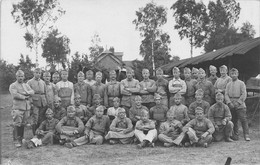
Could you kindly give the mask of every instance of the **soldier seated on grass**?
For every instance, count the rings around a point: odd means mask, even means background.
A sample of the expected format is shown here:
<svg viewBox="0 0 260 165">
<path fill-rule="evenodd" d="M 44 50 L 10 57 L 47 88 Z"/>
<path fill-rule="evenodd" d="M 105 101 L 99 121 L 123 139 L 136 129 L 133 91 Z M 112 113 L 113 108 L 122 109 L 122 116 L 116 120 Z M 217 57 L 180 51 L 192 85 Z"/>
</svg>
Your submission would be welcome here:
<svg viewBox="0 0 260 165">
<path fill-rule="evenodd" d="M 75 107 L 71 106 L 70 105 L 67 109 L 67 116 L 66 116 L 60 120 L 58 124 L 56 125 L 56 129 L 57 131 L 60 135 L 60 144 L 62 145 L 69 141 L 73 140 L 81 136 L 84 130 L 84 125 L 80 118 L 76 117 L 76 112 Z"/>
<path fill-rule="evenodd" d="M 168 111 L 167 114 L 167 121 L 163 122 L 160 126 L 158 138 L 161 142 L 163 142 L 165 147 L 169 147 L 174 145 L 178 145 L 180 144 L 176 144 L 174 140 L 178 138 L 178 137 L 182 131 L 182 126 L 181 122 L 175 119 L 174 118 L 174 113 L 170 111 Z"/>
<path fill-rule="evenodd" d="M 188 140 L 191 142 L 187 142 L 186 141 L 185 146 L 189 146 L 190 144 L 194 146 L 202 146 L 206 148 L 208 147 L 212 140 L 212 134 L 214 133 L 215 129 L 211 121 L 204 116 L 204 112 L 202 108 L 201 107 L 197 107 L 195 111 L 195 119 L 192 120 L 183 127 L 183 131 L 186 135 L 187 133 Z"/>
<path fill-rule="evenodd" d="M 56 133 L 55 127 L 59 121 L 58 119 L 53 118 L 53 112 L 49 107 L 46 112 L 46 120 L 45 120 L 41 123 L 39 127 L 36 131 L 36 135 L 38 135 L 34 137 L 28 141 L 23 140 L 24 145 L 29 149 L 40 146 L 45 145 L 52 144 L 55 142 L 53 141 L 58 141 L 59 138 L 57 134 Z"/>
<path fill-rule="evenodd" d="M 125 109 L 121 108 L 118 108 L 118 113 L 117 117 L 113 120 L 110 126 L 110 130 L 106 136 L 105 137 L 106 140 L 109 140 L 109 143 L 112 144 L 120 143 L 124 144 L 128 144 L 132 142 L 133 140 L 134 134 L 133 127 L 132 123 L 130 119 L 126 117 L 126 113 Z"/>
<path fill-rule="evenodd" d="M 141 119 L 136 123 L 135 130 L 134 132 L 136 137 L 140 142 L 141 143 L 136 146 L 139 148 L 150 147 L 154 147 L 154 143 L 152 143 L 156 140 L 157 136 L 157 130 L 156 130 L 154 121 L 150 120 L 149 117 L 149 112 L 144 109 L 141 112 Z"/>
<path fill-rule="evenodd" d="M 89 143 L 92 144 L 100 145 L 103 143 L 104 139 L 104 137 L 107 133 L 109 129 L 110 123 L 109 117 L 107 115 L 103 115 L 104 113 L 104 107 L 102 106 L 100 106 L 96 108 L 95 114 L 94 116 L 90 118 L 85 126 L 85 131 L 84 133 L 85 135 L 66 143 L 65 144 L 66 147 L 71 148 Z"/>
</svg>

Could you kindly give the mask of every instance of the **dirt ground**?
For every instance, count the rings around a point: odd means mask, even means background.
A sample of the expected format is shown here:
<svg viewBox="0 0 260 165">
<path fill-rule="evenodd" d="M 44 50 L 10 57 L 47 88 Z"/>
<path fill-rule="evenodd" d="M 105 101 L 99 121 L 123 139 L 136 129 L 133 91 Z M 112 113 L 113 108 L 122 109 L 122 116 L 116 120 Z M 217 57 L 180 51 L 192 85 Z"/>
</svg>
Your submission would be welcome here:
<svg viewBox="0 0 260 165">
<path fill-rule="evenodd" d="M 165 148 L 161 146 L 157 146 L 154 148 L 137 149 L 135 145 L 113 145 L 105 144 L 101 146 L 90 145 L 86 145 L 71 149 L 58 145 L 41 147 L 30 150 L 22 148 L 15 148 L 12 142 L 12 128 L 10 127 L 11 121 L 10 109 L 12 104 L 10 95 L 6 94 L 2 94 L 0 99 L 1 101 L 0 107 L 1 117 L 1 164 L 15 165 L 17 164 L 28 165 L 43 164 L 41 165 L 58 164 L 66 165 L 69 164 L 124 164 L 140 164 L 144 165 L 161 164 L 217 164 L 224 165 L 228 156 L 232 158 L 232 164 L 260 164 L 260 138 L 259 113 L 255 116 L 250 128 L 251 141 L 249 142 L 244 141 L 243 137 L 241 136 L 239 141 L 231 143 L 221 142 L 217 143 L 213 143 L 207 148 Z M 240 134 L 242 136 L 241 127 L 240 129 Z"/>
</svg>

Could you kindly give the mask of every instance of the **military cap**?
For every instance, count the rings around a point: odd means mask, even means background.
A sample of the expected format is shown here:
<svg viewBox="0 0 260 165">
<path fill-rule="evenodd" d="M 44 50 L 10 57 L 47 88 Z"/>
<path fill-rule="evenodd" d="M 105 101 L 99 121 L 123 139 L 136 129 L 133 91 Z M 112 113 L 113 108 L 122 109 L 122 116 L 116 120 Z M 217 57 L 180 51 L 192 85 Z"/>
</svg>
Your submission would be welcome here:
<svg viewBox="0 0 260 165">
<path fill-rule="evenodd" d="M 184 70 L 184 72 L 191 72 L 190 68 L 185 67 Z"/>
<path fill-rule="evenodd" d="M 203 96 L 204 92 L 202 89 L 197 89 L 199 90 L 196 90 L 195 94 L 202 94 Z"/>
<path fill-rule="evenodd" d="M 199 72 L 201 72 L 205 73 L 205 70 L 201 68 L 200 67 Z"/>
<path fill-rule="evenodd" d="M 76 110 L 74 106 L 68 106 L 67 108 L 67 112 L 75 112 Z"/>
<path fill-rule="evenodd" d="M 120 102 L 120 99 L 118 97 L 114 97 L 116 98 L 113 98 L 113 102 L 118 101 L 116 102 Z"/>
<path fill-rule="evenodd" d="M 216 95 L 216 98 L 224 97 L 224 95 L 220 92 L 219 91 Z"/>
<path fill-rule="evenodd" d="M 176 71 L 180 72 L 178 71 L 180 71 L 178 67 L 175 67 L 171 70 Z"/>
<path fill-rule="evenodd" d="M 118 114 L 121 113 L 126 113 L 126 112 L 124 108 L 119 107 L 118 110 Z"/>
<path fill-rule="evenodd" d="M 46 114 L 53 114 L 53 111 L 49 108 L 48 108 L 45 113 Z"/>
<path fill-rule="evenodd" d="M 227 66 L 226 65 L 222 65 L 221 67 L 220 65 L 220 69 L 226 69 L 227 71 Z"/>
<path fill-rule="evenodd" d="M 174 98 L 182 98 L 181 94 L 180 93 L 176 93 L 174 96 Z"/>
<path fill-rule="evenodd" d="M 94 94 L 93 99 L 101 99 L 101 96 L 98 94 Z"/>
<path fill-rule="evenodd" d="M 156 71 L 156 73 L 163 73 L 163 70 L 160 68 L 159 67 Z"/>
<path fill-rule="evenodd" d="M 96 71 L 96 77 L 100 76 L 101 78 L 102 76 L 102 72 L 98 71 L 97 73 Z"/>
<path fill-rule="evenodd" d="M 195 112 L 196 113 L 204 113 L 204 111 L 202 107 L 196 107 Z"/>
<path fill-rule="evenodd" d="M 61 98 L 57 96 L 55 96 L 54 99 L 54 101 L 61 101 Z"/>
<path fill-rule="evenodd" d="M 24 75 L 24 72 L 23 71 L 19 69 L 18 71 L 17 69 L 16 76 L 20 75 Z"/>
<path fill-rule="evenodd" d="M 154 95 L 154 99 L 161 99 L 162 98 L 160 94 L 156 93 Z"/>
<path fill-rule="evenodd" d="M 237 72 L 238 74 L 238 70 L 235 68 L 233 68 L 229 71 L 232 72 Z"/>
<path fill-rule="evenodd" d="M 192 73 L 200 71 L 197 69 L 198 68 L 193 67 L 192 69 Z"/>
<path fill-rule="evenodd" d="M 77 75 L 77 76 L 82 75 L 84 76 L 84 73 L 81 71 L 79 71 Z"/>
</svg>

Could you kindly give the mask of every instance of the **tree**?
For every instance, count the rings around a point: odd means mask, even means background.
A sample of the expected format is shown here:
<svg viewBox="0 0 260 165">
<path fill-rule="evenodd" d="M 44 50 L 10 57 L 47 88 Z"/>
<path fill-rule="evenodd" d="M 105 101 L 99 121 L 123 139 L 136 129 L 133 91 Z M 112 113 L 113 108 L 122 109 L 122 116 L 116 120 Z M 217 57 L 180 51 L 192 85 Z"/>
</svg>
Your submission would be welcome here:
<svg viewBox="0 0 260 165">
<path fill-rule="evenodd" d="M 141 38 L 142 37 L 144 37 L 141 44 L 140 49 L 140 53 L 144 58 L 144 60 L 148 59 L 150 64 L 152 64 L 153 73 L 155 74 L 155 58 L 156 54 L 155 53 L 156 49 L 160 48 L 160 46 L 165 47 L 170 41 L 168 36 L 166 40 L 162 41 L 161 39 L 165 36 L 167 35 L 165 34 L 164 34 L 160 28 L 163 25 L 167 22 L 167 12 L 165 7 L 161 6 L 157 6 L 154 2 L 150 2 L 143 8 L 139 8 L 139 9 L 136 13 L 137 18 L 133 20 L 133 24 L 135 24 L 135 26 L 136 30 L 140 31 Z M 166 49 L 167 54 L 169 49 Z M 160 42 L 162 44 L 157 44 Z"/>
<path fill-rule="evenodd" d="M 95 61 L 95 60 L 99 55 L 101 53 L 105 50 L 104 49 L 101 45 L 100 47 L 101 40 L 98 34 L 96 33 L 95 33 L 91 40 L 91 46 L 89 48 L 90 53 L 89 57 L 91 61 Z"/>
<path fill-rule="evenodd" d="M 83 71 L 85 73 L 84 68 L 87 68 L 87 70 L 89 69 L 93 69 L 93 63 L 89 62 L 88 57 L 86 54 L 81 54 L 78 52 L 77 52 L 72 56 L 72 60 L 70 64 L 69 71 L 69 77 L 68 79 L 73 82 L 77 82 L 75 81 L 77 78 L 77 74 L 79 71 Z"/>
<path fill-rule="evenodd" d="M 25 76 L 25 80 L 29 80 L 30 79 L 34 76 L 33 73 L 32 69 L 36 67 L 36 64 L 32 62 L 32 61 L 27 54 L 24 59 L 24 55 L 22 54 L 21 53 L 18 66 L 16 67 L 18 71 L 18 69 L 20 69 L 24 71 Z"/>
<path fill-rule="evenodd" d="M 51 68 L 55 68 L 56 64 L 62 64 L 64 67 L 64 65 L 67 60 L 67 56 L 70 52 L 70 48 L 69 45 L 70 41 L 68 37 L 64 35 L 61 35 L 61 33 L 59 33 L 57 29 L 53 29 L 52 31 L 48 33 L 48 35 L 43 41 L 42 47 L 43 51 L 42 56 L 44 58 L 46 58 L 46 62 L 50 64 Z"/>
<path fill-rule="evenodd" d="M 110 53 L 111 51 L 114 55 L 115 49 L 114 47 L 110 47 L 109 49 Z"/>
<path fill-rule="evenodd" d="M 228 28 L 232 28 L 236 22 L 239 18 L 240 11 L 241 9 L 239 3 L 238 3 L 234 0 L 217 0 L 216 2 L 210 1 L 208 5 L 208 10 L 210 22 L 209 21 L 210 32 L 215 32 L 217 29 L 225 27 Z"/>
<path fill-rule="evenodd" d="M 151 36 L 148 36 L 143 39 L 140 46 L 140 53 L 144 58 L 143 60 L 147 63 L 148 69 L 153 70 L 152 65 L 153 56 L 151 56 L 152 52 L 152 42 L 153 42 L 154 60 L 155 68 L 157 68 L 162 65 L 166 64 L 170 62 L 171 55 L 169 53 L 170 47 L 169 49 L 170 40 L 170 36 L 166 33 L 164 33 L 160 35 L 155 41 L 152 41 Z"/>
<path fill-rule="evenodd" d="M 171 9 L 175 10 L 173 16 L 175 17 L 176 25 L 173 27 L 178 30 L 178 33 L 181 39 L 185 37 L 189 39 L 190 44 L 191 48 L 190 52 L 192 58 L 193 54 L 193 47 L 201 47 L 203 44 L 207 36 L 209 20 L 206 9 L 206 7 L 202 2 L 196 3 L 195 0 L 178 0 L 177 2 L 172 5 Z"/>
<path fill-rule="evenodd" d="M 59 17 L 65 13 L 65 11 L 61 8 L 59 3 L 58 0 L 23 0 L 23 1 L 16 3 L 18 4 L 13 4 L 13 9 L 11 13 L 15 21 L 15 23 L 19 23 L 21 27 L 26 29 L 26 32 L 24 37 L 26 41 L 26 46 L 35 52 L 36 56 L 36 65 L 38 65 L 38 47 L 42 40 L 44 36 L 46 29 L 50 28 L 51 27 L 51 23 L 54 23 Z"/>
<path fill-rule="evenodd" d="M 238 3 L 234 0 L 217 0 L 216 2 L 210 1 L 208 5 L 208 9 L 209 17 L 210 20 L 209 25 L 210 29 L 208 34 L 208 38 L 204 46 L 204 50 L 207 52 L 212 51 L 215 49 L 217 49 L 244 41 L 246 37 L 244 37 L 240 34 L 238 33 L 238 29 L 234 27 L 234 23 L 236 23 L 239 18 L 240 11 L 241 9 Z"/>
<path fill-rule="evenodd" d="M 16 70 L 14 65 L 13 64 L 9 64 L 5 61 L 1 59 L 0 60 L 0 90 L 2 94 L 2 91 L 8 91 L 10 84 L 16 81 Z"/>
<path fill-rule="evenodd" d="M 253 38 L 255 37 L 253 36 L 257 33 L 256 32 L 253 27 L 253 25 L 249 22 L 248 21 L 243 23 L 241 28 L 240 29 L 241 33 L 244 37 Z"/>
</svg>

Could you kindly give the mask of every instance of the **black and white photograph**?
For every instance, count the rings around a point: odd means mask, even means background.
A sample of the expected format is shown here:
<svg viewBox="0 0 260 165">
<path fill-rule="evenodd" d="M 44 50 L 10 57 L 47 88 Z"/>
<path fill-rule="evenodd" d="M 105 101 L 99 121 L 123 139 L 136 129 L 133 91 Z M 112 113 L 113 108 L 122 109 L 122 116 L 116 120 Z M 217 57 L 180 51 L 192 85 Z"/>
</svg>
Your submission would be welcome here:
<svg viewBox="0 0 260 165">
<path fill-rule="evenodd" d="M 1 0 L 0 5 L 0 157 L 0 164 L 7 165 L 138 165 L 191 165 L 235 165 L 260 164 L 260 0 Z"/>
</svg>

